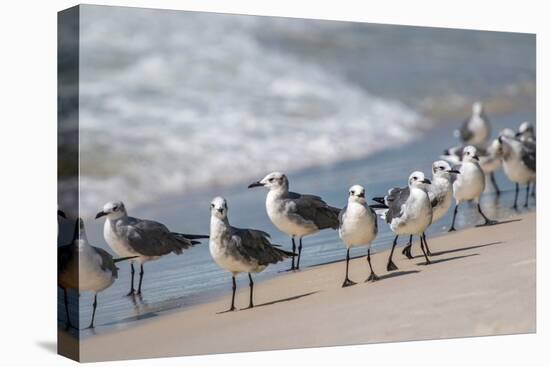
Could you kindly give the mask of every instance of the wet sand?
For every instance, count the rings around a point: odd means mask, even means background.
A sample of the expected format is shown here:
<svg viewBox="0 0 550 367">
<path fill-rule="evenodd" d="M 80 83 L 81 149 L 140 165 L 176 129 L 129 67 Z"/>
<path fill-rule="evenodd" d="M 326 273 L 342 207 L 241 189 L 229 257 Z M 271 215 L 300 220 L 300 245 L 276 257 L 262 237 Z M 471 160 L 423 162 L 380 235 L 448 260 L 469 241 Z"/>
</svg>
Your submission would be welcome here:
<svg viewBox="0 0 550 367">
<path fill-rule="evenodd" d="M 426 266 L 416 241 L 413 247 L 414 260 L 406 260 L 398 248 L 393 259 L 400 270 L 389 273 L 384 269 L 389 251 L 383 251 L 372 256 L 374 268 L 381 279 L 374 283 L 363 283 L 369 273 L 365 257 L 352 260 L 350 276 L 358 285 L 341 289 L 344 273 L 344 261 L 307 268 L 295 273 L 290 273 L 256 284 L 254 309 L 222 313 L 229 306 L 230 295 L 211 302 L 155 318 L 126 329 L 87 338 L 81 342 L 80 355 L 82 361 L 90 361 L 297 348 L 413 340 L 535 332 L 536 318 L 535 288 L 536 214 L 530 211 L 491 227 L 470 228 L 428 239 L 433 255 L 431 265 Z M 249 288 L 241 287 L 237 295 L 237 307 L 246 307 Z M 66 334 L 60 333 L 61 342 Z"/>
</svg>

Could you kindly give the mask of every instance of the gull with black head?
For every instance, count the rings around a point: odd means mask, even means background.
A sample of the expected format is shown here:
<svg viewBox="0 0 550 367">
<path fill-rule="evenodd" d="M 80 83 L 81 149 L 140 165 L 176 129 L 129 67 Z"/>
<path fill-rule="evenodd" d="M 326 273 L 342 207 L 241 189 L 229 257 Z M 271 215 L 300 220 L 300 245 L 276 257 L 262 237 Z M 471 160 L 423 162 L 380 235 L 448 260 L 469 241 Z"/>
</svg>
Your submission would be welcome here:
<svg viewBox="0 0 550 367">
<path fill-rule="evenodd" d="M 259 181 L 249 185 L 248 188 L 261 187 L 265 187 L 269 189 L 266 199 L 266 209 L 268 216 L 272 222 L 278 229 L 291 237 L 292 241 L 292 252 L 296 253 L 296 247 L 295 238 L 297 237 L 299 241 L 297 261 L 295 266 L 293 255 L 291 270 L 295 270 L 299 269 L 302 249 L 302 238 L 328 228 L 335 230 L 339 228 L 338 216 L 341 209 L 329 206 L 320 196 L 301 194 L 289 191 L 289 181 L 285 174 L 278 172 L 274 172 L 269 174 Z"/>
<path fill-rule="evenodd" d="M 145 220 L 129 216 L 123 203 L 119 201 L 107 202 L 101 211 L 96 215 L 96 219 L 106 217 L 103 233 L 105 240 L 117 255 L 125 257 L 131 256 L 136 258 L 131 261 L 131 283 L 129 296 L 135 294 L 141 295 L 142 284 L 144 273 L 143 263 L 155 260 L 171 253 L 179 255 L 186 250 L 199 243 L 198 239 L 207 239 L 208 235 L 199 235 L 183 234 L 170 231 L 164 224 L 150 220 Z M 140 275 L 138 288 L 136 293 L 134 287 L 134 261 L 140 264 Z"/>
<path fill-rule="evenodd" d="M 221 197 L 217 197 L 212 200 L 210 210 L 211 214 L 209 248 L 211 256 L 218 265 L 232 274 L 232 296 L 231 305 L 228 311 L 235 311 L 236 276 L 240 273 L 248 273 L 250 291 L 248 308 L 254 307 L 253 300 L 253 289 L 254 285 L 251 273 L 258 273 L 264 270 L 268 265 L 277 263 L 295 255 L 295 254 L 281 249 L 270 243 L 270 235 L 263 231 L 251 229 L 243 229 L 231 226 L 228 219 L 228 210 L 227 201 Z"/>
</svg>

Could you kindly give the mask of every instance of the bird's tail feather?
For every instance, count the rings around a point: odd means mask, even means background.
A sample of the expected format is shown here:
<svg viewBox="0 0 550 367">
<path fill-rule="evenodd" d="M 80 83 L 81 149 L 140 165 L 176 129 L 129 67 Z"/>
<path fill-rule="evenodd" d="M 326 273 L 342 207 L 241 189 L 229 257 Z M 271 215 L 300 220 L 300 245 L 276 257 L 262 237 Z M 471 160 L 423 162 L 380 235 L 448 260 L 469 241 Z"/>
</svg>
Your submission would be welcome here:
<svg viewBox="0 0 550 367">
<path fill-rule="evenodd" d="M 128 257 L 114 258 L 113 261 L 115 263 L 132 259 L 139 257 L 140 256 L 130 256 Z"/>
<path fill-rule="evenodd" d="M 177 233 L 173 232 L 173 234 L 183 236 L 187 238 L 188 239 L 193 239 L 191 240 L 200 239 L 208 239 L 209 237 L 209 235 L 203 235 L 189 234 L 185 234 Z"/>
<path fill-rule="evenodd" d="M 372 199 L 372 200 L 381 204 L 385 204 L 385 200 L 384 197 L 375 197 L 373 198 Z"/>
</svg>

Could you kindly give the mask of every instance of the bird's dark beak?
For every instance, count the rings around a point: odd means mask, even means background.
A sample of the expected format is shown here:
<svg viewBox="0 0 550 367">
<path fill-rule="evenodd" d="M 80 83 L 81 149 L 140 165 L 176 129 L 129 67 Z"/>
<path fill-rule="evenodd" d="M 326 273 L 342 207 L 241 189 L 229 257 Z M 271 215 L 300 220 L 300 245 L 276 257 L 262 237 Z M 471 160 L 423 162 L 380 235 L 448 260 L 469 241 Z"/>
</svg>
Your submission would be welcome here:
<svg viewBox="0 0 550 367">
<path fill-rule="evenodd" d="M 498 138 L 499 143 L 503 144 L 502 143 L 503 141 L 503 137 L 501 136 L 500 136 Z"/>
<path fill-rule="evenodd" d="M 479 156 L 475 155 L 473 155 L 472 158 L 478 161 L 479 161 Z"/>
<path fill-rule="evenodd" d="M 456 174 L 460 174 L 460 171 L 453 169 L 449 170 L 447 172 Z"/>
<path fill-rule="evenodd" d="M 100 212 L 96 214 L 95 219 L 101 218 L 102 217 L 108 214 L 109 213 L 103 212 L 105 211 L 100 211 Z"/>
<path fill-rule="evenodd" d="M 223 209 L 221 208 L 217 208 L 219 209 L 216 209 L 220 214 L 223 213 Z"/>
<path fill-rule="evenodd" d="M 515 135 L 515 137 L 519 137 L 523 134 L 521 132 L 517 132 Z"/>
<path fill-rule="evenodd" d="M 427 184 L 431 184 L 431 181 L 428 179 L 426 178 L 422 180 L 422 183 Z"/>
<path fill-rule="evenodd" d="M 67 218 L 65 213 L 61 210 L 58 209 L 57 211 L 57 215 L 63 217 L 63 218 Z"/>
<path fill-rule="evenodd" d="M 365 194 L 364 193 L 360 193 L 359 195 L 358 193 L 358 197 L 363 198 L 365 198 Z"/>
<path fill-rule="evenodd" d="M 265 185 L 264 184 L 258 181 L 256 182 L 252 183 L 248 186 L 249 190 L 251 188 L 257 187 L 261 187 Z"/>
</svg>

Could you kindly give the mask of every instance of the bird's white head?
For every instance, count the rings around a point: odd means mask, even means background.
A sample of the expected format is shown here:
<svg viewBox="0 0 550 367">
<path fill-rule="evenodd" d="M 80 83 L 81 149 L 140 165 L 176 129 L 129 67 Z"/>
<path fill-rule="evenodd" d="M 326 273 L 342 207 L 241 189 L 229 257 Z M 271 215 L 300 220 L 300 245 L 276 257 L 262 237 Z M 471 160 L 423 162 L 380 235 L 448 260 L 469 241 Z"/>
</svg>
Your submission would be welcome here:
<svg viewBox="0 0 550 367">
<path fill-rule="evenodd" d="M 120 201 L 112 201 L 114 202 L 109 202 L 104 205 L 102 211 L 98 212 L 95 218 L 97 219 L 105 216 L 109 219 L 114 220 L 118 219 L 127 215 L 127 213 L 124 204 Z"/>
<path fill-rule="evenodd" d="M 259 187 L 266 187 L 272 190 L 276 190 L 281 189 L 288 190 L 289 183 L 287 177 L 284 173 L 278 172 L 272 172 L 264 177 L 262 180 L 253 183 L 248 186 L 248 188 Z"/>
<path fill-rule="evenodd" d="M 357 203 L 364 204 L 366 203 L 365 194 L 365 188 L 360 185 L 354 185 L 350 187 L 349 191 L 348 202 L 353 202 Z"/>
<path fill-rule="evenodd" d="M 459 171 L 452 169 L 452 168 L 448 162 L 443 160 L 439 160 L 432 163 L 432 173 L 434 177 L 439 177 L 450 178 L 452 173 L 453 174 L 457 174 L 460 172 Z"/>
<path fill-rule="evenodd" d="M 416 171 L 412 173 L 411 173 L 408 180 L 408 184 L 410 188 L 418 188 L 425 189 L 425 185 L 427 184 L 431 184 L 431 181 L 425 177 L 424 173 L 420 171 Z"/>
<path fill-rule="evenodd" d="M 499 136 L 500 138 L 500 136 L 512 138 L 515 137 L 515 133 L 512 129 L 508 128 L 505 128 L 500 131 Z"/>
<path fill-rule="evenodd" d="M 210 208 L 211 216 L 223 220 L 227 218 L 228 210 L 227 202 L 225 198 L 219 196 L 214 198 L 211 202 Z"/>
<path fill-rule="evenodd" d="M 477 162 L 479 161 L 479 157 L 477 155 L 477 151 L 476 147 L 472 146 L 468 146 L 464 148 L 462 161 L 465 162 Z"/>
<path fill-rule="evenodd" d="M 532 132 L 534 131 L 534 127 L 533 126 L 530 122 L 526 121 L 525 121 L 521 123 L 518 129 L 519 134 L 523 134 L 527 132 Z"/>
<path fill-rule="evenodd" d="M 480 115 L 483 111 L 483 105 L 480 101 L 476 101 L 472 106 L 472 114 L 476 115 Z"/>
</svg>

